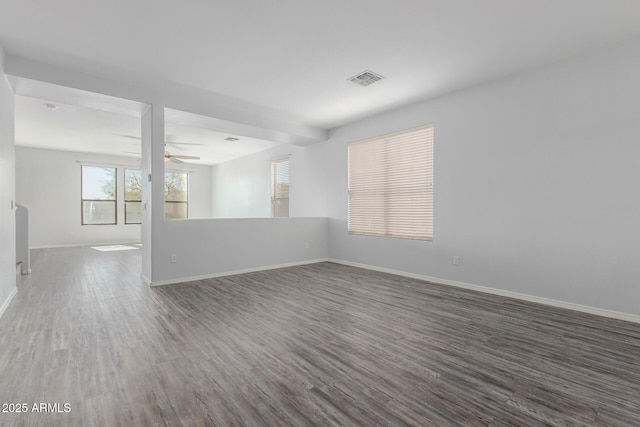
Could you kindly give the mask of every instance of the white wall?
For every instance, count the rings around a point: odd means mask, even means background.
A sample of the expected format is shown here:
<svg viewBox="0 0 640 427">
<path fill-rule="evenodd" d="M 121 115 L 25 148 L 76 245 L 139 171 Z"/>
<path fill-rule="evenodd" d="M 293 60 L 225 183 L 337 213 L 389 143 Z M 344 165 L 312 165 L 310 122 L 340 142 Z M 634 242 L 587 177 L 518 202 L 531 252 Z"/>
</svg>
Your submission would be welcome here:
<svg viewBox="0 0 640 427">
<path fill-rule="evenodd" d="M 0 314 L 1 316 L 16 289 L 15 215 L 12 204 L 15 199 L 15 175 L 14 171 L 15 165 L 14 142 L 14 96 L 4 73 L 4 52 L 0 45 Z"/>
<path fill-rule="evenodd" d="M 140 242 L 140 225 L 124 224 L 124 205 L 121 201 L 123 196 L 124 168 L 140 168 L 139 164 L 133 159 L 129 158 L 21 147 L 16 147 L 16 195 L 18 202 L 30 209 L 30 244 L 31 248 L 116 243 Z M 118 167 L 118 225 L 81 226 L 80 191 L 80 164 L 112 165 Z M 190 170 L 190 216 L 195 217 L 210 217 L 210 166 L 171 165 L 172 170 Z"/>
<path fill-rule="evenodd" d="M 326 259 L 328 254 L 327 243 L 327 218 L 245 218 L 243 219 L 209 219 L 164 221 L 159 230 L 154 230 L 153 243 L 153 273 L 152 282 L 156 284 L 171 283 L 202 277 L 208 277 L 245 270 L 250 270 L 279 265 L 286 265 Z M 170 263 L 172 253 L 176 255 L 176 263 Z"/>
<path fill-rule="evenodd" d="M 151 282 L 155 284 L 172 283 L 200 277 L 209 277 L 232 272 L 259 269 L 276 265 L 288 265 L 327 259 L 328 253 L 328 230 L 327 219 L 322 217 L 303 217 L 322 210 L 318 205 L 324 201 L 314 190 L 312 170 L 309 163 L 311 159 L 303 147 L 284 145 L 237 160 L 213 169 L 214 197 L 219 204 L 226 199 L 234 199 L 225 206 L 230 216 L 242 216 L 246 218 L 220 218 L 193 220 L 154 221 L 153 240 L 153 264 Z M 291 214 L 298 218 L 270 218 L 270 160 L 291 153 Z M 177 260 L 174 264 L 169 261 L 174 253 Z"/>
<path fill-rule="evenodd" d="M 117 216 L 119 225 L 105 225 L 85 226 L 81 225 L 81 165 L 78 161 L 88 164 L 136 167 L 135 160 L 129 158 L 123 162 L 121 158 L 80 153 L 29 148 L 16 146 L 16 195 L 18 202 L 29 209 L 30 217 L 30 246 L 33 248 L 111 243 L 131 243 L 140 241 L 140 225 L 124 225 L 124 212 L 119 202 Z M 122 175 L 124 167 L 118 167 L 118 195 L 121 199 L 123 182 Z"/>
<path fill-rule="evenodd" d="M 234 160 L 216 165 L 212 167 L 212 207 L 213 217 L 220 218 L 236 218 L 271 217 L 271 161 L 290 154 L 290 217 L 311 216 L 322 216 L 324 201 L 323 196 L 313 191 L 316 176 L 311 173 L 316 169 L 309 165 L 314 160 L 309 157 L 306 147 L 288 145 L 282 145 Z"/>
<path fill-rule="evenodd" d="M 513 77 L 384 114 L 333 130 L 329 140 L 307 148 L 309 156 L 319 160 L 315 173 L 326 197 L 329 226 L 329 257 L 337 259 L 474 284 L 636 315 L 640 314 L 640 146 L 640 39 Z M 365 138 L 428 123 L 435 124 L 435 236 L 432 242 L 357 236 L 347 234 L 347 143 Z M 453 255 L 461 256 L 461 266 L 452 266 Z"/>
</svg>

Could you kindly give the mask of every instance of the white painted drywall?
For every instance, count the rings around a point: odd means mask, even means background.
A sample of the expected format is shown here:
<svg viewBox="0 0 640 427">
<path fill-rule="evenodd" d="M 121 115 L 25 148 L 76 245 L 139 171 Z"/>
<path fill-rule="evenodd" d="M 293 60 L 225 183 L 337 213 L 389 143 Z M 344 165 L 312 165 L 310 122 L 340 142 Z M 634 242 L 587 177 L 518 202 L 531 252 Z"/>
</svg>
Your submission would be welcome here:
<svg viewBox="0 0 640 427">
<path fill-rule="evenodd" d="M 640 162 L 640 40 L 633 40 L 616 46 L 571 59 L 544 68 L 367 119 L 332 131 L 330 140 L 308 147 L 309 155 L 319 160 L 314 173 L 321 174 L 318 191 L 325 193 L 329 220 L 329 254 L 332 258 L 484 286 L 636 315 L 640 314 Z M 347 229 L 347 143 L 428 123 L 435 124 L 435 234 L 432 242 L 348 235 Z M 453 255 L 460 256 L 460 266 L 452 266 Z"/>
<path fill-rule="evenodd" d="M 271 161 L 286 156 L 290 156 L 290 217 L 324 216 L 324 194 L 315 191 L 316 181 L 321 178 L 314 173 L 318 170 L 311 165 L 318 159 L 311 158 L 308 147 L 288 145 L 279 146 L 231 161 L 212 166 L 212 194 L 213 205 L 212 210 L 214 218 L 238 218 L 271 217 Z"/>
<path fill-rule="evenodd" d="M 124 224 L 124 205 L 123 201 L 124 168 L 139 168 L 141 164 L 130 158 L 30 148 L 17 146 L 16 151 L 16 195 L 18 202 L 30 209 L 30 244 L 32 248 L 117 243 L 140 242 L 140 225 Z M 80 192 L 80 164 L 111 165 L 118 167 L 118 225 L 81 225 Z M 195 217 L 210 217 L 211 198 L 210 193 L 210 166 L 184 165 L 172 165 L 171 170 L 190 170 L 189 184 L 190 194 L 190 216 Z"/>
<path fill-rule="evenodd" d="M 300 263 L 327 258 L 327 218 L 245 218 L 243 219 L 204 219 L 164 221 L 159 230 L 154 230 L 153 241 L 153 272 L 152 283 L 163 283 L 190 278 L 204 277 L 237 271 L 285 264 Z M 176 263 L 170 263 L 172 253 L 176 255 Z"/>
<path fill-rule="evenodd" d="M 14 96 L 4 72 L 4 51 L 0 45 L 0 314 L 1 316 L 16 288 L 16 272 L 15 213 L 13 207 L 15 199 L 15 171 L 14 134 Z"/>
<path fill-rule="evenodd" d="M 140 225 L 124 225 L 124 212 L 122 203 L 118 203 L 118 225 L 81 225 L 81 164 L 106 165 L 118 166 L 117 178 L 119 197 L 122 193 L 124 167 L 137 167 L 135 160 L 99 155 L 29 148 L 16 146 L 16 195 L 18 202 L 30 210 L 30 248 L 117 243 L 132 243 L 140 241 Z"/>
<path fill-rule="evenodd" d="M 327 219 L 320 217 L 299 217 L 312 211 L 308 208 L 318 196 L 311 184 L 310 159 L 306 152 L 306 147 L 290 146 L 279 146 L 272 149 L 214 167 L 211 176 L 215 203 L 229 216 L 238 216 L 244 218 L 220 218 L 162 221 L 153 221 L 152 255 L 153 261 L 151 283 L 163 283 L 219 275 L 225 273 L 262 268 L 277 265 L 285 265 L 326 259 L 328 254 L 327 237 Z M 291 208 L 292 218 L 270 218 L 270 160 L 291 154 Z M 176 263 L 171 263 L 171 257 L 176 254 Z"/>
<path fill-rule="evenodd" d="M 302 147 L 287 145 L 282 145 L 250 155 L 212 166 L 212 204 L 213 218 L 242 218 L 271 217 L 271 160 L 290 155 L 290 178 L 292 183 L 296 181 L 292 179 L 296 168 L 297 152 L 302 151 Z M 295 199 L 295 188 L 290 188 L 291 200 Z M 292 211 L 291 216 L 295 216 Z"/>
</svg>

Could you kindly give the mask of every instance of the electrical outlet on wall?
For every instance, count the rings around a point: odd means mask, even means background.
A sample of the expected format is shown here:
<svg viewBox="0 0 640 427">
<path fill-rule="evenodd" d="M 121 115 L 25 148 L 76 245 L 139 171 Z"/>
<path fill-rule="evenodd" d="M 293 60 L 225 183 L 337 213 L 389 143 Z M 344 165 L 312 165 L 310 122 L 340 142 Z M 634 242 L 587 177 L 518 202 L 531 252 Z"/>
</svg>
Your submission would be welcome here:
<svg viewBox="0 0 640 427">
<path fill-rule="evenodd" d="M 310 245 L 308 241 L 306 242 L 305 243 L 305 248 L 308 249 L 309 249 Z"/>
<path fill-rule="evenodd" d="M 171 254 L 170 258 L 170 262 L 172 263 L 176 263 L 177 261 L 177 255 L 175 254 Z"/>
<path fill-rule="evenodd" d="M 460 265 L 460 257 L 458 256 L 453 256 L 453 265 L 458 266 Z"/>
</svg>

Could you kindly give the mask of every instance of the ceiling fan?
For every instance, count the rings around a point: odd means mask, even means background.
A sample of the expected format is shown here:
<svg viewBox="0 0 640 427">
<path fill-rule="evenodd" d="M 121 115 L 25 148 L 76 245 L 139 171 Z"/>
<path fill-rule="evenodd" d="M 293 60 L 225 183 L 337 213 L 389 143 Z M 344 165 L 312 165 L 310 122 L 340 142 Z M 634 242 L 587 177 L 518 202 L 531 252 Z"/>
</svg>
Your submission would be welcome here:
<svg viewBox="0 0 640 427">
<path fill-rule="evenodd" d="M 164 163 L 173 162 L 178 164 L 185 163 L 180 159 L 187 159 L 200 160 L 200 157 L 196 156 L 180 155 L 173 155 L 168 152 L 170 151 L 165 150 L 164 155 Z"/>
</svg>

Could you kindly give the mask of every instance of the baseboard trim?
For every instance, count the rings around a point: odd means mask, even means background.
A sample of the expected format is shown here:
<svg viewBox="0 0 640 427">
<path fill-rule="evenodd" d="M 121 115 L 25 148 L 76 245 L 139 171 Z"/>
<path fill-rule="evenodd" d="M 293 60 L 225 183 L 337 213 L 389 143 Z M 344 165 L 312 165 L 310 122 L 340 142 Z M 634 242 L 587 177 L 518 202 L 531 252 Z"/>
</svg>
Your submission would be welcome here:
<svg viewBox="0 0 640 427">
<path fill-rule="evenodd" d="M 457 287 L 510 298 L 561 308 L 587 313 L 610 318 L 627 321 L 640 324 L 640 316 L 636 315 L 577 304 L 558 300 L 494 288 L 468 283 L 456 281 L 391 269 L 371 265 L 336 259 L 328 258 L 329 262 L 361 268 L 411 278 L 427 281 L 439 284 Z"/>
<path fill-rule="evenodd" d="M 238 270 L 210 274 L 197 276 L 184 277 L 160 281 L 148 281 L 147 277 L 142 276 L 142 279 L 152 287 L 169 285 L 194 281 L 235 275 L 261 271 L 304 265 L 330 261 L 326 258 L 320 258 L 322 259 L 317 259 L 294 262 L 256 267 Z"/>
<path fill-rule="evenodd" d="M 0 308 L 0 319 L 8 307 L 14 297 L 17 293 L 17 287 L 14 287 L 13 289 L 5 301 Z"/>
<path fill-rule="evenodd" d="M 148 278 L 142 273 L 140 275 L 141 280 L 146 284 L 146 285 L 151 286 L 151 280 Z"/>
</svg>

